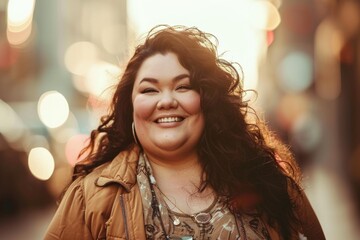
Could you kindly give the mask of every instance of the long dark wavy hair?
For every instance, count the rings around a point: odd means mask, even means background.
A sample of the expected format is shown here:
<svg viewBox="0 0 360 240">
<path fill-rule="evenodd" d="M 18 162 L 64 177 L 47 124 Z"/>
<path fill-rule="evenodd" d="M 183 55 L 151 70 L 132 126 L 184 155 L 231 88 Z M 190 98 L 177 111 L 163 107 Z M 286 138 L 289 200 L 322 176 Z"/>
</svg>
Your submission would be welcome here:
<svg viewBox="0 0 360 240">
<path fill-rule="evenodd" d="M 130 148 L 135 144 L 131 128 L 133 120 L 132 90 L 137 73 L 144 60 L 157 53 L 163 53 L 172 52 L 176 54 L 182 66 L 190 71 L 190 82 L 193 88 L 200 94 L 205 123 L 204 130 L 198 146 L 198 153 L 206 178 L 203 185 L 209 185 L 220 195 L 229 196 L 229 206 L 232 211 L 240 211 L 255 207 L 267 216 L 268 221 L 272 226 L 276 225 L 284 239 L 289 239 L 294 232 L 298 222 L 295 212 L 295 206 L 289 193 L 289 189 L 295 189 L 299 191 L 300 174 L 297 166 L 287 148 L 274 137 L 244 99 L 245 92 L 243 88 L 241 78 L 235 65 L 220 58 L 217 52 L 217 40 L 213 35 L 203 32 L 196 28 L 188 28 L 181 26 L 156 26 L 147 36 L 145 42 L 137 47 L 134 54 L 129 61 L 117 87 L 111 103 L 109 114 L 101 118 L 101 123 L 97 129 L 92 131 L 89 146 L 82 152 L 88 154 L 85 160 L 75 166 L 73 178 L 90 173 L 95 167 L 112 160 L 120 152 Z M 249 120 L 252 115 L 252 121 Z"/>
</svg>

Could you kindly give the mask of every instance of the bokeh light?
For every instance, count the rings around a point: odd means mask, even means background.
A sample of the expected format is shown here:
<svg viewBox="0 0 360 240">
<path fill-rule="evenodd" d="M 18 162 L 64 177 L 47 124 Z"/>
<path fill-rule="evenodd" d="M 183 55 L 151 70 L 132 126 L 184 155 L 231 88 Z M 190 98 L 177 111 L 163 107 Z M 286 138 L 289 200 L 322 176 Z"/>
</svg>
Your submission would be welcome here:
<svg viewBox="0 0 360 240">
<path fill-rule="evenodd" d="M 341 27 L 341 29 L 347 37 L 351 37 L 355 35 L 358 31 L 360 27 L 360 6 L 358 1 L 342 1 L 339 8 L 338 16 Z"/>
<path fill-rule="evenodd" d="M 90 68 L 98 59 L 98 51 L 96 45 L 90 42 L 83 41 L 74 43 L 66 49 L 65 55 L 64 58 L 65 65 L 68 70 L 69 71 L 74 74 L 84 76 L 88 72 Z"/>
<path fill-rule="evenodd" d="M 14 46 L 21 46 L 26 43 L 29 38 L 30 38 L 32 31 L 32 26 L 30 23 L 24 30 L 17 32 L 10 31 L 8 28 L 7 33 L 7 38 L 9 43 Z"/>
<path fill-rule="evenodd" d="M 266 35 L 267 41 L 267 45 L 269 46 L 274 42 L 275 36 L 274 32 L 272 31 L 267 31 Z"/>
<path fill-rule="evenodd" d="M 41 180 L 48 180 L 51 176 L 53 173 L 55 166 L 54 159 L 52 155 L 46 148 L 41 147 L 37 147 L 32 149 L 31 150 L 28 157 L 28 165 L 31 172 L 35 177 Z"/>
<path fill-rule="evenodd" d="M 56 91 L 49 91 L 40 96 L 38 103 L 38 114 L 40 119 L 46 126 L 50 128 L 54 128 L 58 127 L 64 123 L 67 119 L 69 114 L 69 106 L 67 101 L 65 97 L 60 93 Z"/>
<path fill-rule="evenodd" d="M 312 104 L 310 103 L 310 99 L 307 95 L 303 94 L 287 94 L 282 97 L 279 103 L 277 110 L 277 119 L 282 127 L 287 130 L 290 131 L 295 123 L 300 117 L 308 112 L 311 108 Z"/>
<path fill-rule="evenodd" d="M 9 0 L 8 5 L 7 13 L 8 21 L 8 25 L 11 31 L 20 31 L 26 28 L 26 25 L 30 25 L 35 5 L 35 0 L 25 0 L 27 1 L 19 0 Z"/>
<path fill-rule="evenodd" d="M 315 56 L 316 71 L 315 76 L 316 76 L 315 85 L 315 91 L 321 98 L 329 100 L 336 99 L 340 95 L 341 91 L 341 80 L 340 65 L 339 65 L 341 50 L 345 44 L 345 37 L 341 29 L 331 20 L 325 20 L 320 23 L 316 30 L 315 37 L 315 50 L 314 48 Z"/>
<path fill-rule="evenodd" d="M 92 65 L 87 74 L 86 79 L 86 85 L 89 93 L 102 99 L 109 99 L 113 93 L 110 91 L 105 90 L 111 90 L 110 87 L 114 86 L 118 82 L 120 74 L 120 68 L 112 64 L 104 62 L 98 62 Z"/>
<path fill-rule="evenodd" d="M 204 31 L 214 34 L 218 39 L 220 43 L 218 47 L 219 53 L 226 59 L 230 61 L 239 63 L 242 67 L 245 74 L 244 83 L 245 89 L 257 89 L 258 85 L 259 71 L 259 64 L 266 58 L 267 48 L 267 40 L 266 31 L 275 29 L 281 21 L 279 13 L 275 6 L 271 3 L 263 0 L 259 1 L 248 1 L 228 0 L 224 1 L 210 0 L 193 1 L 189 0 L 178 1 L 171 1 L 163 0 L 151 1 L 133 0 L 128 2 L 128 9 L 129 21 L 132 26 L 136 27 L 136 32 L 139 36 L 143 37 L 146 32 L 153 27 L 159 24 L 194 26 Z M 139 39 L 136 37 L 134 43 L 137 43 Z M 203 10 L 205 5 L 207 11 Z M 222 12 L 217 10 L 222 8 Z"/>
<path fill-rule="evenodd" d="M 248 18 L 251 25 L 252 25 L 256 28 L 266 30 L 273 30 L 280 24 L 281 20 L 280 15 L 277 9 L 273 4 L 268 1 L 262 0 L 258 0 L 260 1 L 253 1 L 248 5 L 246 13 L 248 14 Z"/>
<path fill-rule="evenodd" d="M 29 0 L 25 1 L 19 0 L 9 0 L 8 4 L 7 13 L 7 37 L 10 44 L 15 45 L 20 45 L 26 42 L 26 40 L 30 37 L 32 30 L 32 25 L 33 13 L 35 5 L 35 0 Z"/>
<path fill-rule="evenodd" d="M 318 118 L 313 115 L 307 114 L 303 114 L 295 120 L 291 130 L 292 139 L 292 143 L 299 148 L 303 152 L 309 153 L 315 150 L 319 145 L 323 136 L 321 124 Z"/>
<path fill-rule="evenodd" d="M 351 0 L 337 1 L 320 0 L 311 1 L 257 0 L 194 0 L 171 1 L 167 0 L 91 1 L 70 1 L 0 0 L 0 151 L 1 175 L 5 180 L 12 176 L 16 178 L 1 194 L 0 203 L 8 202 L 15 210 L 7 216 L 7 204 L 1 204 L 0 214 L 5 218 L 0 228 L 1 239 L 41 239 L 56 207 L 55 202 L 71 180 L 74 165 L 79 161 L 78 154 L 87 145 L 90 131 L 98 127 L 100 117 L 109 113 L 109 101 L 114 89 L 112 85 L 118 83 L 120 74 L 138 43 L 142 42 L 148 31 L 157 24 L 184 25 L 214 34 L 218 40 L 218 53 L 221 58 L 240 64 L 243 73 L 242 80 L 245 89 L 255 89 L 258 95 L 251 91 L 244 93 L 243 98 L 266 122 L 294 153 L 296 160 L 304 171 L 303 185 L 324 229 L 327 239 L 356 239 L 360 236 L 358 211 L 351 207 L 354 203 L 359 210 L 360 188 L 360 134 L 358 130 L 360 121 L 359 72 L 360 1 Z M 46 107 L 38 97 L 49 90 L 59 91 L 61 96 Z M 38 218 L 42 218 L 43 224 L 35 224 Z M 30 163 L 35 173 L 29 173 Z M 30 156 L 40 155 L 30 161 Z M 6 236 L 6 231 L 14 233 Z"/>
<path fill-rule="evenodd" d="M 279 83 L 282 88 L 286 91 L 293 92 L 298 92 L 303 91 L 311 85 L 313 81 L 313 62 L 310 56 L 303 52 L 295 51 L 290 53 L 282 59 L 278 69 L 279 73 Z"/>
</svg>

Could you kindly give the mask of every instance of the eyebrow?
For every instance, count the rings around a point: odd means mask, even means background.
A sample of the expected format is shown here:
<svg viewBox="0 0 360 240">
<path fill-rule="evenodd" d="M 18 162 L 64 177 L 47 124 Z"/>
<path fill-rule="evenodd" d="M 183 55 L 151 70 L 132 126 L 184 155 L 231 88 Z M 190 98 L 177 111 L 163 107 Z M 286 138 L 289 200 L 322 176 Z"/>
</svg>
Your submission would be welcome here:
<svg viewBox="0 0 360 240">
<path fill-rule="evenodd" d="M 188 74 L 181 74 L 177 76 L 172 79 L 173 82 L 176 82 L 185 78 L 190 78 L 190 75 Z M 155 78 L 150 78 L 146 77 L 142 79 L 139 84 L 141 84 L 143 82 L 158 83 L 159 81 L 159 80 Z"/>
</svg>

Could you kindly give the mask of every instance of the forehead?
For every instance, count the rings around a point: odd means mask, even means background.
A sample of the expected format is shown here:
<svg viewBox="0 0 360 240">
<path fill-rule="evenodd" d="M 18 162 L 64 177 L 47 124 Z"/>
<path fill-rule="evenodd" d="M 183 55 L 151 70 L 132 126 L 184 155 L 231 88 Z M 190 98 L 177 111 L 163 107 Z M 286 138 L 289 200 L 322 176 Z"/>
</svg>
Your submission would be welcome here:
<svg viewBox="0 0 360 240">
<path fill-rule="evenodd" d="M 149 78 L 149 77 L 157 79 L 161 79 L 172 78 L 177 75 L 187 73 L 189 73 L 189 71 L 181 65 L 176 54 L 171 52 L 168 52 L 164 54 L 160 53 L 156 53 L 156 54 L 151 56 L 144 60 L 139 69 L 135 81 L 137 82 L 144 78 Z"/>
</svg>

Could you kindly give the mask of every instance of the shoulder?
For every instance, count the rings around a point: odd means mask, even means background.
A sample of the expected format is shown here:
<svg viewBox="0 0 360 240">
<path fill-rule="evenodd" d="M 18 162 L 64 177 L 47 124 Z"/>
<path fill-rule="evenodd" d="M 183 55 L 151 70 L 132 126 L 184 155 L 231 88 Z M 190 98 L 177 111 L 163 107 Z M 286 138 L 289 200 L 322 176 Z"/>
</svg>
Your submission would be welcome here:
<svg viewBox="0 0 360 240">
<path fill-rule="evenodd" d="M 90 173 L 84 176 L 81 176 L 74 180 L 67 189 L 63 197 L 52 221 L 48 228 L 48 231 L 45 239 L 90 239 L 95 236 L 105 236 L 106 220 L 108 222 L 114 209 L 120 208 L 115 203 L 120 194 L 131 191 L 136 184 L 136 169 L 138 152 L 126 151 L 121 153 L 111 161 L 107 162 L 96 168 Z M 120 213 L 117 209 L 116 213 Z"/>
<path fill-rule="evenodd" d="M 139 152 L 139 148 L 130 148 L 132 149 L 120 152 L 114 159 L 99 166 L 87 175 L 80 176 L 71 183 L 67 189 L 62 200 L 63 201 L 78 202 L 87 205 L 93 201 L 101 198 L 107 196 L 105 199 L 110 199 L 112 195 L 116 194 L 119 191 L 125 191 L 129 192 L 132 187 L 136 184 L 136 171 Z"/>
<path fill-rule="evenodd" d="M 84 177 L 78 184 L 82 185 L 83 190 L 85 199 L 90 200 L 97 195 L 102 195 L 102 192 L 106 192 L 106 194 L 116 193 L 118 189 L 129 192 L 132 187 L 136 184 L 137 165 L 139 156 L 140 149 L 137 147 L 133 147 L 128 150 L 122 151 L 113 159 L 111 161 L 107 162 L 96 168 L 90 173 Z"/>
<path fill-rule="evenodd" d="M 85 176 L 80 176 L 72 182 L 66 190 L 62 198 L 59 206 L 58 211 L 67 212 L 68 215 L 72 215 L 72 213 L 79 214 L 85 214 L 86 215 L 90 212 L 98 211 L 103 207 L 108 205 L 104 200 L 110 200 L 116 193 L 117 189 L 113 187 L 100 187 L 96 185 L 96 180 L 100 177 L 101 173 L 110 163 L 106 163 Z M 93 202 L 98 200 L 101 199 L 100 203 L 96 204 Z M 102 198 L 105 194 L 108 198 Z M 108 211 L 104 209 L 100 211 Z"/>
</svg>

